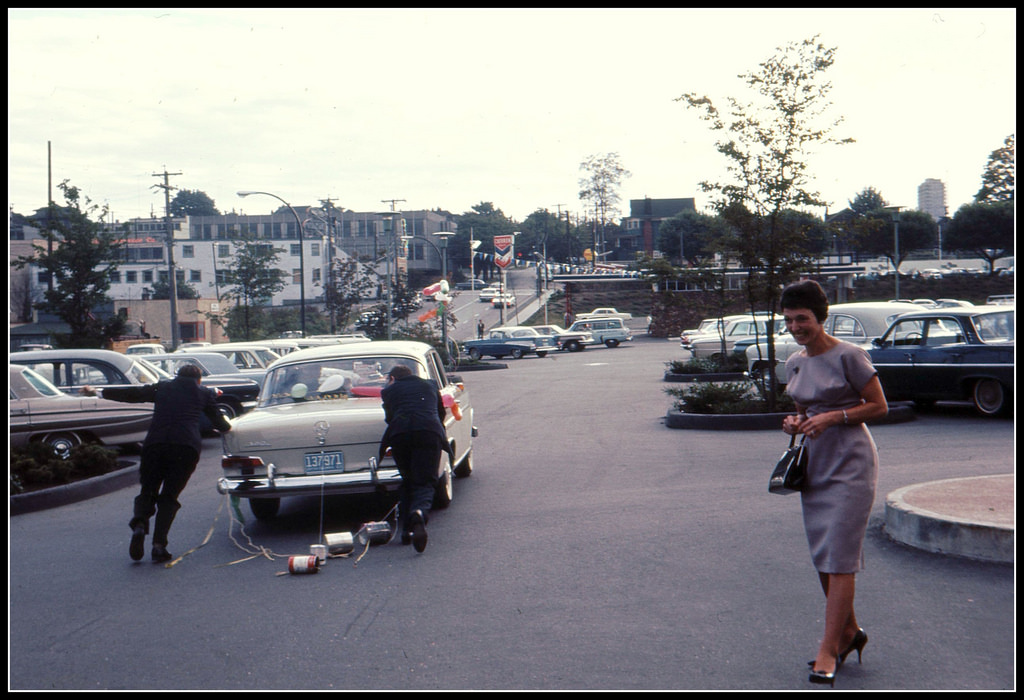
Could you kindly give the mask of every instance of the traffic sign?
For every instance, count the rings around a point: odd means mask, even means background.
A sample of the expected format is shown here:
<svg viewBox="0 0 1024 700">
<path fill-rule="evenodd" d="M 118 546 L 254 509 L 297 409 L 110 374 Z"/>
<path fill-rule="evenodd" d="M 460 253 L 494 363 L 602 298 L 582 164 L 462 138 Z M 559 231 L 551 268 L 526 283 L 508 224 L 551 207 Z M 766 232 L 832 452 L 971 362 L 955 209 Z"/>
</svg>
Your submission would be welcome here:
<svg viewBox="0 0 1024 700">
<path fill-rule="evenodd" d="M 494 263 L 499 267 L 503 269 L 507 267 L 512 263 L 514 239 L 513 235 L 499 235 L 494 237 L 495 255 Z"/>
</svg>

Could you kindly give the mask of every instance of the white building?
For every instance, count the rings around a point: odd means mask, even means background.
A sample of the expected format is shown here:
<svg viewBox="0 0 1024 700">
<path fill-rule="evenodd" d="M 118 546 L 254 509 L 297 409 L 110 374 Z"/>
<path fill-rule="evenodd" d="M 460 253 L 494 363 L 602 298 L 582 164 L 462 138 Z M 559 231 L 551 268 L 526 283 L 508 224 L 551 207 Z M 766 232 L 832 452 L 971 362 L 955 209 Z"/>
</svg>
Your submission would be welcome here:
<svg viewBox="0 0 1024 700">
<path fill-rule="evenodd" d="M 946 193 L 944 183 L 938 179 L 928 178 L 918 187 L 918 210 L 926 212 L 931 215 L 933 219 L 937 221 L 947 216 Z"/>
</svg>

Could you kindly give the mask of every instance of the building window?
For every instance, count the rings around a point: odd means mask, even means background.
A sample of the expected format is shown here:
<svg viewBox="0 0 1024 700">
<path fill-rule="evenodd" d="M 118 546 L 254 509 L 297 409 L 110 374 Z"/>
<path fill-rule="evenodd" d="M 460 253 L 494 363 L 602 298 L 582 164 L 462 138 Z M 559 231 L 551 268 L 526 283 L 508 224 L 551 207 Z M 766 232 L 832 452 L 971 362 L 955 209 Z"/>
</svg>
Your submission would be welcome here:
<svg viewBox="0 0 1024 700">
<path fill-rule="evenodd" d="M 290 244 L 290 255 L 294 257 L 301 256 L 302 252 L 301 244 Z"/>
<path fill-rule="evenodd" d="M 301 268 L 293 268 L 292 273 L 292 283 L 297 285 L 301 283 Z"/>
<path fill-rule="evenodd" d="M 218 244 L 217 249 L 217 256 L 221 258 L 229 257 L 230 253 L 230 246 L 227 244 Z"/>
<path fill-rule="evenodd" d="M 109 281 L 115 284 L 121 282 L 121 275 L 119 271 L 115 270 L 111 270 L 109 273 Z"/>
<path fill-rule="evenodd" d="M 137 282 L 137 278 L 138 272 L 133 270 L 134 271 L 125 271 L 125 282 L 130 284 Z"/>
<path fill-rule="evenodd" d="M 202 274 L 200 270 L 189 270 L 189 281 L 193 283 L 200 283 L 202 280 Z"/>
<path fill-rule="evenodd" d="M 321 270 L 318 266 L 312 269 L 312 280 L 314 284 L 319 284 L 321 280 Z"/>
<path fill-rule="evenodd" d="M 202 322 L 179 322 L 179 334 L 182 341 L 200 341 L 205 339 L 205 324 Z"/>
<path fill-rule="evenodd" d="M 182 258 L 195 258 L 194 251 L 194 246 L 190 245 L 182 245 Z"/>
<path fill-rule="evenodd" d="M 320 256 L 320 243 L 311 243 L 311 254 L 314 258 Z"/>
<path fill-rule="evenodd" d="M 153 283 L 153 270 L 144 270 L 142 274 L 142 279 L 143 283 Z"/>
</svg>

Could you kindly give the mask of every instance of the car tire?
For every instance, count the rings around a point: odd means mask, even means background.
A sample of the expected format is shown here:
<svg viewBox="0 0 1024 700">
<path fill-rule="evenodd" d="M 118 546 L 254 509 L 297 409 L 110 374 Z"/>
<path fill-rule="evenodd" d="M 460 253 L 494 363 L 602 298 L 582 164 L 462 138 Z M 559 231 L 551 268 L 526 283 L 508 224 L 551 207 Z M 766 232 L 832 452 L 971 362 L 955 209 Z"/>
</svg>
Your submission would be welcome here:
<svg viewBox="0 0 1024 700">
<path fill-rule="evenodd" d="M 514 359 L 520 359 L 522 358 L 524 354 L 523 350 L 517 348 L 512 350 L 511 354 L 513 358 Z"/>
<path fill-rule="evenodd" d="M 615 339 L 610 339 L 605 340 L 605 345 L 609 348 L 613 348 L 619 345 L 619 341 Z"/>
<path fill-rule="evenodd" d="M 538 351 L 537 354 L 538 357 L 541 358 L 545 357 L 547 355 L 547 351 Z"/>
<path fill-rule="evenodd" d="M 465 478 L 470 476 L 474 469 L 472 448 L 470 449 L 460 462 L 456 466 L 453 472 L 454 476 L 458 478 Z"/>
<path fill-rule="evenodd" d="M 579 341 L 574 340 L 570 341 L 566 345 L 566 349 L 570 352 L 577 352 L 582 350 L 583 348 Z"/>
<path fill-rule="evenodd" d="M 433 509 L 445 509 L 451 504 L 453 497 L 453 474 L 450 459 L 446 453 L 442 453 L 445 463 L 436 488 L 433 501 Z"/>
<path fill-rule="evenodd" d="M 220 402 L 216 406 L 222 414 L 228 419 L 235 419 L 240 412 L 238 408 L 227 402 Z"/>
<path fill-rule="evenodd" d="M 63 460 L 68 459 L 73 448 L 82 444 L 83 440 L 77 433 L 71 432 L 60 432 L 47 435 L 41 441 L 50 447 L 56 456 Z"/>
<path fill-rule="evenodd" d="M 471 348 L 468 353 L 471 360 L 475 361 L 479 361 L 481 358 L 481 352 L 476 348 Z"/>
<path fill-rule="evenodd" d="M 978 380 L 974 385 L 972 392 L 972 400 L 976 409 L 984 415 L 993 416 L 1003 413 L 1007 406 L 1006 391 L 1002 384 L 994 379 L 984 378 Z"/>
<path fill-rule="evenodd" d="M 273 519 L 278 513 L 280 506 L 280 498 L 250 498 L 249 503 L 250 509 L 255 517 L 259 520 L 264 521 Z"/>
</svg>

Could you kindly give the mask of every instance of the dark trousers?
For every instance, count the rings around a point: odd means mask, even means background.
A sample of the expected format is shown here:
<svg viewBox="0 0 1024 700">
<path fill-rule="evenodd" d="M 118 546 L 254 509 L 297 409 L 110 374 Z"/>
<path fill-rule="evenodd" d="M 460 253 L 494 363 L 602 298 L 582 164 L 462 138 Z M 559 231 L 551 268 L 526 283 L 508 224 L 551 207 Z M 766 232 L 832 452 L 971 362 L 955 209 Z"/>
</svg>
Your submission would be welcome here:
<svg viewBox="0 0 1024 700">
<path fill-rule="evenodd" d="M 172 444 L 157 444 L 144 447 L 141 457 L 140 472 L 140 494 L 135 498 L 133 517 L 130 522 L 131 529 L 141 524 L 149 533 L 149 519 L 156 513 L 152 543 L 166 546 L 168 533 L 180 505 L 177 499 L 187 484 L 199 461 L 199 455 L 192 447 Z"/>
<path fill-rule="evenodd" d="M 395 435 L 391 438 L 391 450 L 402 479 L 399 504 L 400 527 L 404 528 L 410 514 L 417 509 L 423 512 L 425 520 L 431 507 L 438 482 L 438 470 L 442 449 L 439 436 L 430 431 L 412 431 Z"/>
</svg>

